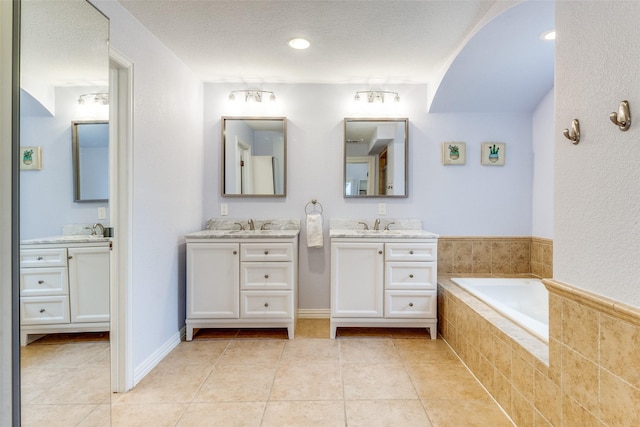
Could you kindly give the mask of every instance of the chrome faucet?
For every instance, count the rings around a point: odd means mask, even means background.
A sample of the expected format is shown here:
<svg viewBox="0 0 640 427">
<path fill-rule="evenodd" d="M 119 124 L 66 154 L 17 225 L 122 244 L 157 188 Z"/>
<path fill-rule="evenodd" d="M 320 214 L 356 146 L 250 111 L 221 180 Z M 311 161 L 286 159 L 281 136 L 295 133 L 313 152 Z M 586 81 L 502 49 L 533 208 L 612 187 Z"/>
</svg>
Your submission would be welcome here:
<svg viewBox="0 0 640 427">
<path fill-rule="evenodd" d="M 238 225 L 240 227 L 240 231 L 244 231 L 245 227 L 244 229 L 244 225 L 239 222 L 235 222 L 234 225 Z"/>
<path fill-rule="evenodd" d="M 390 230 L 389 226 L 393 224 L 395 224 L 395 222 L 390 222 L 386 224 L 384 228 L 385 231 L 389 231 Z"/>
<path fill-rule="evenodd" d="M 369 230 L 369 229 L 368 225 L 364 222 L 358 222 L 358 224 L 362 224 L 363 226 L 363 230 Z"/>
<path fill-rule="evenodd" d="M 248 222 L 249 230 L 255 230 L 255 225 L 253 220 L 251 219 L 249 219 Z"/>
<path fill-rule="evenodd" d="M 381 219 L 377 218 L 374 223 L 373 230 L 379 231 L 377 230 L 379 230 L 380 220 Z"/>
<path fill-rule="evenodd" d="M 93 224 L 92 229 L 92 235 L 95 235 L 104 236 L 104 232 L 105 230 L 104 226 L 100 223 L 95 223 L 97 224 Z M 101 230 L 99 232 L 99 234 L 97 230 Z"/>
</svg>

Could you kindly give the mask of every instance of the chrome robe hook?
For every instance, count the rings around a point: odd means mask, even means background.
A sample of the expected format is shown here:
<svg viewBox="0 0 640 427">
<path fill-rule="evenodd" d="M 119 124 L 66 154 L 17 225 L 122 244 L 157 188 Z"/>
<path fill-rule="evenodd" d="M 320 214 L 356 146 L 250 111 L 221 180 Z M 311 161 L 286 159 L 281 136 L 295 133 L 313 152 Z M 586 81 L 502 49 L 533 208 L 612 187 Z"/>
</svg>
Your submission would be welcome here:
<svg viewBox="0 0 640 427">
<path fill-rule="evenodd" d="M 621 102 L 617 113 L 615 112 L 610 113 L 609 117 L 612 122 L 619 127 L 620 130 L 625 131 L 629 129 L 631 123 L 631 119 L 628 101 L 625 100 Z"/>
<path fill-rule="evenodd" d="M 572 122 L 571 127 L 571 131 L 570 133 L 569 129 L 564 129 L 563 133 L 565 137 L 571 141 L 575 145 L 577 145 L 580 141 L 580 128 L 578 119 L 574 119 Z"/>
</svg>

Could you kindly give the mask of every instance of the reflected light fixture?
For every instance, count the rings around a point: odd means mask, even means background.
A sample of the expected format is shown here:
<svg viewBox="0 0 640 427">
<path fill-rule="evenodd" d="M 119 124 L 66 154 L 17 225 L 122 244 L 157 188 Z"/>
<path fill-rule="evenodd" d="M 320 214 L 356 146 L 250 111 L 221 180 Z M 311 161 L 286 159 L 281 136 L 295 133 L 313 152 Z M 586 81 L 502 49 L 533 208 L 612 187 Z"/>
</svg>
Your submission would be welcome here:
<svg viewBox="0 0 640 427">
<path fill-rule="evenodd" d="M 229 101 L 235 101 L 238 99 L 242 99 L 243 95 L 245 102 L 261 102 L 265 99 L 267 99 L 271 102 L 275 102 L 276 98 L 275 93 L 271 91 L 255 90 L 237 90 L 231 92 L 229 96 Z M 237 95 L 241 95 L 239 98 Z"/>
<path fill-rule="evenodd" d="M 540 39 L 547 41 L 550 41 L 555 40 L 556 36 L 556 32 L 555 29 L 550 29 L 540 34 Z"/>
<path fill-rule="evenodd" d="M 362 101 L 366 99 L 368 103 L 372 103 L 376 102 L 383 103 L 385 102 L 385 95 L 393 95 L 394 102 L 399 102 L 400 100 L 399 94 L 397 92 L 385 91 L 357 91 L 353 99 L 357 102 Z"/>
<path fill-rule="evenodd" d="M 109 93 L 102 92 L 100 93 L 89 93 L 80 95 L 77 101 L 79 105 L 109 105 Z"/>
<path fill-rule="evenodd" d="M 303 38 L 294 38 L 288 41 L 289 46 L 295 49 L 302 50 L 306 49 L 310 46 L 310 42 L 307 40 Z"/>
</svg>

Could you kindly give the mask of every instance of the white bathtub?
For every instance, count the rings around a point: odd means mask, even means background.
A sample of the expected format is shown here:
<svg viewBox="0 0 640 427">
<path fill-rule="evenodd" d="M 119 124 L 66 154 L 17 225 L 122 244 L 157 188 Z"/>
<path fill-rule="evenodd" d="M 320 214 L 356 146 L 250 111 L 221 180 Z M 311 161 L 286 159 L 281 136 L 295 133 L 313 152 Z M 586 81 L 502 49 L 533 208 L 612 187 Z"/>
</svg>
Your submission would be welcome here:
<svg viewBox="0 0 640 427">
<path fill-rule="evenodd" d="M 451 281 L 475 296 L 509 319 L 548 344 L 548 292 L 540 280 L 524 278 L 452 278 Z"/>
</svg>

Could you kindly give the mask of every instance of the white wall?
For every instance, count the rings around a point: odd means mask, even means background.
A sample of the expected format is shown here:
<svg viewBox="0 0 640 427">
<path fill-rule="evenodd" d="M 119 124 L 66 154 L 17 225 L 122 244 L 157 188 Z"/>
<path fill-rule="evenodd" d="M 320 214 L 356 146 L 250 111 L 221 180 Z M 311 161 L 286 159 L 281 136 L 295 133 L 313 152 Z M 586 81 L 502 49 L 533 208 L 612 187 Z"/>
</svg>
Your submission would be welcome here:
<svg viewBox="0 0 640 427">
<path fill-rule="evenodd" d="M 220 216 L 220 203 L 228 203 L 230 218 L 304 218 L 304 207 L 314 197 L 323 205 L 325 235 L 331 217 L 361 218 L 377 218 L 378 202 L 387 202 L 387 218 L 421 218 L 426 229 L 447 236 L 530 236 L 532 220 L 532 122 L 530 114 L 426 114 L 427 89 L 426 85 L 400 85 L 386 88 L 400 93 L 403 102 L 372 106 L 353 103 L 354 91 L 363 89 L 361 85 L 303 85 L 265 84 L 263 89 L 276 91 L 278 99 L 276 104 L 240 105 L 226 101 L 230 91 L 245 88 L 242 84 L 220 84 L 206 83 L 204 90 L 205 182 L 203 226 L 206 219 Z M 287 197 L 280 199 L 242 199 L 221 197 L 221 115 L 286 116 L 288 134 Z M 409 117 L 409 197 L 397 199 L 343 199 L 343 121 L 344 117 Z M 304 232 L 301 237 L 299 305 L 301 309 L 329 309 L 330 259 L 327 234 L 323 249 L 307 249 Z M 467 162 L 465 166 L 441 166 L 441 142 L 462 141 L 467 142 Z M 506 142 L 506 166 L 480 166 L 480 144 L 485 141 Z"/>
<path fill-rule="evenodd" d="M 554 89 L 552 89 L 541 101 L 533 114 L 533 172 L 532 217 L 532 236 L 553 239 L 553 221 L 554 149 Z"/>
<path fill-rule="evenodd" d="M 633 122 L 629 131 L 623 132 L 609 121 L 609 112 L 617 111 L 620 101 L 629 100 L 632 115 L 640 104 L 640 75 L 637 71 L 640 59 L 635 53 L 640 51 L 640 2 L 615 2 L 615 8 L 610 2 L 573 1 L 556 3 L 556 24 L 558 35 L 556 43 L 556 87 L 561 89 L 556 92 L 555 159 L 554 278 L 640 308 L 639 276 L 640 266 L 640 153 L 638 146 L 640 126 Z M 583 135 L 579 145 L 573 145 L 561 135 L 575 117 L 579 119 Z"/>
<path fill-rule="evenodd" d="M 135 369 L 139 371 L 162 346 L 175 338 L 185 319 L 185 252 L 184 235 L 201 227 L 203 214 L 203 189 L 202 84 L 185 65 L 115 1 L 95 0 L 94 4 L 110 18 L 111 30 L 110 45 L 134 63 L 133 195 L 133 261 L 133 353 Z"/>
</svg>

